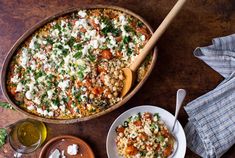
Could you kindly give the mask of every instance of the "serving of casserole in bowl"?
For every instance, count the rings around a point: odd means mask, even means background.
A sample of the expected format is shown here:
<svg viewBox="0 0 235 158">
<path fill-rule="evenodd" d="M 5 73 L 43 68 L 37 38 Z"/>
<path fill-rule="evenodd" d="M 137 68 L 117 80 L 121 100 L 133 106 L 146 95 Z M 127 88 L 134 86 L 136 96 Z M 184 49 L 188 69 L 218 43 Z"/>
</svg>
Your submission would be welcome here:
<svg viewBox="0 0 235 158">
<path fill-rule="evenodd" d="M 56 123 L 70 123 L 83 121 L 100 116 L 113 110 L 124 104 L 139 90 L 150 74 L 156 61 L 157 55 L 156 47 L 153 51 L 145 60 L 137 72 L 137 80 L 133 88 L 125 97 L 120 97 L 125 77 L 121 69 L 128 66 L 133 62 L 152 34 L 152 29 L 141 17 L 128 10 L 114 6 L 95 5 L 82 8 L 75 8 L 64 11 L 50 17 L 37 24 L 23 35 L 14 45 L 6 57 L 2 71 L 2 75 L 1 82 L 4 94 L 8 101 L 15 108 L 32 118 L 47 122 Z"/>
</svg>

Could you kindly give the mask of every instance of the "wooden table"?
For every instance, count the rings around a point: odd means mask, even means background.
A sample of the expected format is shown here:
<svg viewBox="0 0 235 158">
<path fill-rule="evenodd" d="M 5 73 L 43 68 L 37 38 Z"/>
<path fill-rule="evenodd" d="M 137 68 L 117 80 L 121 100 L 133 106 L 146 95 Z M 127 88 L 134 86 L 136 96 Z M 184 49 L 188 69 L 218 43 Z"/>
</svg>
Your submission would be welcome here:
<svg viewBox="0 0 235 158">
<path fill-rule="evenodd" d="M 192 53 L 197 46 L 204 46 L 210 44 L 212 38 L 226 35 L 234 33 L 235 29 L 235 5 L 234 1 L 228 0 L 189 0 L 184 8 L 168 30 L 158 43 L 159 55 L 156 66 L 150 77 L 141 90 L 124 106 L 106 115 L 96 119 L 81 123 L 66 125 L 61 125 L 47 124 L 49 131 L 47 140 L 55 136 L 66 134 L 74 135 L 83 139 L 89 143 L 94 151 L 96 157 L 103 158 L 107 157 L 106 154 L 105 143 L 108 130 L 115 118 L 128 109 L 137 105 L 146 104 L 158 105 L 174 114 L 175 102 L 175 93 L 178 88 L 185 88 L 188 92 L 185 103 L 189 102 L 207 92 L 211 90 L 223 80 L 221 76 L 210 68 L 205 64 L 194 57 Z M 70 0 L 45 1 L 29 0 L 20 1 L 0 0 L 0 67 L 7 53 L 16 40 L 29 28 L 46 17 L 59 11 L 72 7 L 78 7 L 87 4 L 111 4 L 127 8 L 135 12 L 145 18 L 151 24 L 153 28 L 157 27 L 177 0 L 150 0 L 146 1 L 136 0 L 109 0 L 111 1 L 99 0 L 95 1 L 91 0 L 86 1 Z M 0 127 L 25 117 L 25 116 L 13 110 L 0 109 Z M 0 151 L 0 158 L 12 158 L 14 153 L 10 148 L 8 143 Z M 184 110 L 182 109 L 179 116 L 179 121 L 185 126 L 188 117 Z M 235 145 L 222 157 L 227 158 L 231 158 L 235 157 Z M 40 149 L 31 154 L 22 157 L 38 158 Z M 196 158 L 197 156 L 187 149 L 186 158 Z M 0 92 L 0 100 L 5 101 L 4 96 Z"/>
</svg>

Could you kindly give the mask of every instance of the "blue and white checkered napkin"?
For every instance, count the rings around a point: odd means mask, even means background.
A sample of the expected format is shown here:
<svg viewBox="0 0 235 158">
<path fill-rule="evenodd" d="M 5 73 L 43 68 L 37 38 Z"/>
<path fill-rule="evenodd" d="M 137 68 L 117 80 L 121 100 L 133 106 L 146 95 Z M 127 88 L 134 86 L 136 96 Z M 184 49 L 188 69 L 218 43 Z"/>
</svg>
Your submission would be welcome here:
<svg viewBox="0 0 235 158">
<path fill-rule="evenodd" d="M 235 34 L 229 36 L 213 39 L 213 44 L 207 47 L 198 48 L 194 51 L 194 55 L 198 58 L 202 60 L 212 68 L 223 76 L 226 79 L 221 83 L 213 90 L 189 103 L 185 108 L 186 111 L 189 117 L 189 121 L 185 127 L 185 129 L 187 140 L 187 144 L 190 149 L 199 155 L 205 158 L 217 158 L 222 156 L 235 142 Z"/>
</svg>

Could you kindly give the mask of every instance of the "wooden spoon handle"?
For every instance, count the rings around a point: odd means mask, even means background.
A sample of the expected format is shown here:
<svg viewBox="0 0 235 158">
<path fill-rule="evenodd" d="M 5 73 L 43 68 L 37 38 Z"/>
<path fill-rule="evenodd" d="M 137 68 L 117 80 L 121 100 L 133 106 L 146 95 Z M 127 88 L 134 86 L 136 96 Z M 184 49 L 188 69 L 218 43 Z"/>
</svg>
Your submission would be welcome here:
<svg viewBox="0 0 235 158">
<path fill-rule="evenodd" d="M 177 14 L 181 9 L 186 1 L 187 0 L 178 0 L 178 1 L 172 9 L 165 18 L 158 28 L 154 33 L 152 36 L 141 51 L 139 55 L 137 57 L 135 61 L 130 65 L 130 69 L 134 72 L 137 70 L 145 58 L 154 46 L 161 36 L 165 31 L 171 22 L 175 17 Z"/>
</svg>

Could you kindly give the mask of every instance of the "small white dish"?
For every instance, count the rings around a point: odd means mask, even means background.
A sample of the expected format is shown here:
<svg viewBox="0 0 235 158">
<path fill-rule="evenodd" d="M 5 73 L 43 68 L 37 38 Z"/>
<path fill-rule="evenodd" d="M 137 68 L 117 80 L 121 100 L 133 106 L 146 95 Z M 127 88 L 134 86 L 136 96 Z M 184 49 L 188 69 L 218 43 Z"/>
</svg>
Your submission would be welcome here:
<svg viewBox="0 0 235 158">
<path fill-rule="evenodd" d="M 163 120 L 168 127 L 169 130 L 171 130 L 172 125 L 173 127 L 174 120 L 174 116 L 169 112 L 159 107 L 148 105 L 143 105 L 141 106 L 135 107 L 126 111 L 123 113 L 114 121 L 109 130 L 106 141 L 106 150 L 108 157 L 109 158 L 121 158 L 118 154 L 116 145 L 115 141 L 116 135 L 117 137 L 115 130 L 117 126 L 121 124 L 131 116 L 132 116 L 138 113 L 139 112 L 144 113 L 142 112 L 159 113 L 160 119 Z M 186 151 L 186 139 L 184 131 L 179 121 L 177 121 L 175 127 L 173 134 L 176 138 L 177 141 L 178 139 L 178 146 L 172 157 L 177 158 L 184 158 Z"/>
</svg>

